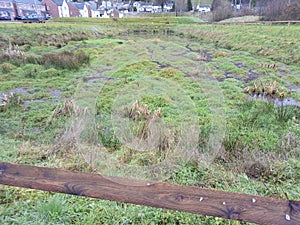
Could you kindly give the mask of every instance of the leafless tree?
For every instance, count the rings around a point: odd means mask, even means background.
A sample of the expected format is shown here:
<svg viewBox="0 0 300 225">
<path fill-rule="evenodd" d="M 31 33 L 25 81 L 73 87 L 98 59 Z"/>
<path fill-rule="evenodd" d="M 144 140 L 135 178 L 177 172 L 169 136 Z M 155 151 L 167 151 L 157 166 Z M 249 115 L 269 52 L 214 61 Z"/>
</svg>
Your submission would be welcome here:
<svg viewBox="0 0 300 225">
<path fill-rule="evenodd" d="M 184 0 L 176 0 L 175 3 L 175 9 L 176 15 L 182 15 L 183 12 L 186 11 L 186 1 Z"/>
<path fill-rule="evenodd" d="M 213 19 L 214 21 L 218 21 L 229 18 L 233 15 L 233 10 L 231 4 L 231 2 L 227 0 L 214 0 L 212 4 L 213 15 Z"/>
<path fill-rule="evenodd" d="M 299 0 L 295 1 L 291 0 L 269 0 L 265 1 L 260 1 L 260 4 L 265 3 L 263 6 L 262 15 L 264 20 L 290 20 L 299 18 L 299 13 L 300 4 Z"/>
</svg>

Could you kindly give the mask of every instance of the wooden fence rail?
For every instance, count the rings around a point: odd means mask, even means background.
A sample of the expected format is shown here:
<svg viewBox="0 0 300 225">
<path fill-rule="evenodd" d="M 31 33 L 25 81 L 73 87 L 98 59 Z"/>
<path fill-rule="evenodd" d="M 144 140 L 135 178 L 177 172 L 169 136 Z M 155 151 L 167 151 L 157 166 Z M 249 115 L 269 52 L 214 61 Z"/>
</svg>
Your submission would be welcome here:
<svg viewBox="0 0 300 225">
<path fill-rule="evenodd" d="M 295 201 L 259 196 L 215 190 L 157 182 L 146 181 L 93 174 L 84 173 L 25 165 L 0 162 L 0 184 L 69 194 L 136 204 L 181 211 L 204 215 L 220 217 L 230 219 L 269 225 L 300 225 L 300 201 Z"/>
</svg>

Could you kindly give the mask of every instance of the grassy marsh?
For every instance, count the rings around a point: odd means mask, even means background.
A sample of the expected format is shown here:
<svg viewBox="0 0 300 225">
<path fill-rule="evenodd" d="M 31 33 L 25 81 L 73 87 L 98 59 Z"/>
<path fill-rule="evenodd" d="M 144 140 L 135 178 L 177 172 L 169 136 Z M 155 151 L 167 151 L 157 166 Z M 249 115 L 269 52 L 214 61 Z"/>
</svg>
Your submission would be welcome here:
<svg viewBox="0 0 300 225">
<path fill-rule="evenodd" d="M 300 148 L 300 116 L 298 107 L 288 105 L 279 107 L 270 102 L 251 99 L 244 89 L 262 81 L 266 83 L 278 82 L 279 90 L 284 89 L 284 97 L 300 101 L 299 85 L 300 74 L 298 38 L 300 34 L 300 26 L 234 25 L 200 25 L 192 18 L 164 18 L 121 19 L 116 22 L 109 20 L 77 20 L 72 19 L 41 24 L 1 24 L 0 98 L 12 92 L 18 97 L 10 99 L 7 105 L 1 106 L 0 115 L 0 160 L 81 171 L 144 178 L 149 178 L 149 165 L 157 165 L 158 173 L 156 179 L 174 183 L 283 198 L 287 195 L 291 199 L 299 200 L 300 192 Z M 245 224 L 240 222 L 127 204 L 0 186 L 0 224 L 211 224 Z M 144 118 L 132 119 L 129 113 L 136 100 L 149 111 L 148 115 L 160 109 L 159 123 Z M 43 57 L 60 56 L 75 60 L 71 66 L 65 67 L 56 60 L 42 61 Z M 163 163 L 169 156 L 174 163 L 170 166 Z M 16 49 L 7 57 L 3 51 Z M 184 149 L 182 156 L 173 149 Z"/>
</svg>

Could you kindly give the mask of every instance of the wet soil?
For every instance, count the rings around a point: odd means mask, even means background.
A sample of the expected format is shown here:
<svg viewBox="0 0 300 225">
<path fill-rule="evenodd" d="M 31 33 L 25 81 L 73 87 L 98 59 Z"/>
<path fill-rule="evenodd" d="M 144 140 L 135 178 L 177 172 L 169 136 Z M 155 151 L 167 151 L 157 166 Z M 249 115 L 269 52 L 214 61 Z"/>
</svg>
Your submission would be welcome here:
<svg viewBox="0 0 300 225">
<path fill-rule="evenodd" d="M 249 100 L 260 100 L 271 103 L 278 107 L 287 106 L 294 106 L 298 108 L 300 108 L 300 102 L 297 102 L 295 99 L 291 98 L 280 98 L 273 96 L 262 94 L 255 94 L 253 95 L 249 95 Z"/>
</svg>

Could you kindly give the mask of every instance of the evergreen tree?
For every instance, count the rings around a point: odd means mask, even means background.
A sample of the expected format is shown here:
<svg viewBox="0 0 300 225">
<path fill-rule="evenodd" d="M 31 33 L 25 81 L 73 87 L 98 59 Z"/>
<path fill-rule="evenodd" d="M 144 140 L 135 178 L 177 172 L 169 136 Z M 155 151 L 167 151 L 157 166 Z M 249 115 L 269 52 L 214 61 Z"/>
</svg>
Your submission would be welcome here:
<svg viewBox="0 0 300 225">
<path fill-rule="evenodd" d="M 187 0 L 187 10 L 189 11 L 193 10 L 192 1 L 191 0 Z"/>
</svg>

